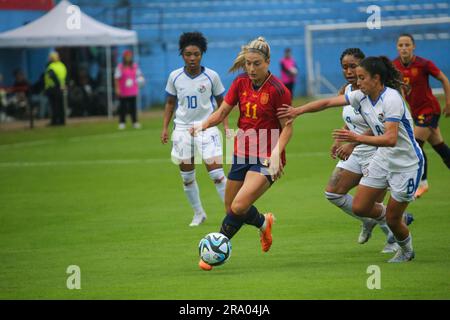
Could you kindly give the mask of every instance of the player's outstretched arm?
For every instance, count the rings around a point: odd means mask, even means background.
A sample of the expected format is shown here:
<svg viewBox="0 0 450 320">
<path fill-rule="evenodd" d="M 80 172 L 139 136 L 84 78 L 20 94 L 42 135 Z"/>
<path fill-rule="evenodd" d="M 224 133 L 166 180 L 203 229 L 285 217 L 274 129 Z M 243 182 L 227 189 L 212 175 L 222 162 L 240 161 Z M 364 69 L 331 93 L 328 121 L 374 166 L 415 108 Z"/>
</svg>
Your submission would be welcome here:
<svg viewBox="0 0 450 320">
<path fill-rule="evenodd" d="M 192 135 L 196 135 L 198 131 L 203 131 L 211 127 L 215 126 L 224 121 L 225 117 L 226 118 L 233 108 L 234 107 L 229 105 L 224 101 L 223 101 L 219 109 L 217 110 L 209 116 L 207 120 L 197 125 L 193 125 L 195 126 L 189 130 L 191 134 Z"/>
<path fill-rule="evenodd" d="M 317 100 L 295 108 L 289 105 L 283 104 L 283 107 L 278 109 L 277 115 L 279 119 L 287 118 L 291 120 L 291 121 L 300 115 L 306 113 L 318 112 L 326 109 L 331 107 L 335 107 L 342 106 L 348 104 L 348 103 L 344 95 L 339 95 L 339 96 Z"/>
<path fill-rule="evenodd" d="M 164 145 L 168 142 L 169 138 L 169 125 L 173 115 L 175 107 L 176 101 L 176 97 L 172 96 L 168 96 L 166 100 L 164 115 L 163 122 L 163 128 L 161 134 L 161 141 Z"/>
<path fill-rule="evenodd" d="M 337 129 L 333 131 L 333 138 L 338 141 L 364 144 L 381 147 L 393 147 L 396 145 L 398 137 L 399 122 L 386 121 L 384 134 L 378 136 L 374 136 L 362 134 L 357 134 L 349 130 Z"/>
<path fill-rule="evenodd" d="M 226 137 L 229 138 L 231 137 L 229 123 L 229 119 L 228 115 L 227 115 L 222 122 L 224 129 Z M 223 97 L 221 96 L 217 97 L 215 97 L 216 101 L 218 106 L 221 106 L 223 101 Z"/>
<path fill-rule="evenodd" d="M 442 84 L 445 96 L 445 106 L 443 109 L 443 113 L 445 117 L 450 117 L 450 83 L 448 79 L 445 74 L 441 71 L 437 77 L 436 77 Z"/>
<path fill-rule="evenodd" d="M 283 172 L 283 167 L 281 159 L 281 154 L 285 149 L 292 136 L 293 132 L 292 122 L 287 119 L 279 119 L 280 123 L 283 129 L 282 130 L 279 138 L 277 143 L 273 149 L 269 165 L 269 171 L 271 174 L 273 180 L 277 180 L 282 176 Z"/>
</svg>

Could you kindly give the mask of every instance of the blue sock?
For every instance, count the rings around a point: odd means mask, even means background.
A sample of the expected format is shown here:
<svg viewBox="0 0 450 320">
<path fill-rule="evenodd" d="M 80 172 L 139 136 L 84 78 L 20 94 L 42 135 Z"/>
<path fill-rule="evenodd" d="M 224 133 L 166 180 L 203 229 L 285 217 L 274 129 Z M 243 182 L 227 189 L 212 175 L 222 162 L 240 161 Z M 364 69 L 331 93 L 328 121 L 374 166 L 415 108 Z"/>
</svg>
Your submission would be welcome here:
<svg viewBox="0 0 450 320">
<path fill-rule="evenodd" d="M 440 156 L 449 169 L 450 169 L 450 148 L 443 142 L 440 143 L 432 146 L 433 148 Z"/>
<path fill-rule="evenodd" d="M 244 223 L 245 221 L 246 215 L 236 215 L 231 211 L 229 212 L 228 212 L 223 221 L 221 227 L 220 232 L 230 239 L 237 233 Z"/>
<path fill-rule="evenodd" d="M 265 219 L 264 215 L 261 214 L 255 206 L 251 206 L 247 212 L 245 216 L 246 216 L 245 221 L 246 224 L 252 225 L 258 228 L 261 228 L 264 223 Z"/>
</svg>

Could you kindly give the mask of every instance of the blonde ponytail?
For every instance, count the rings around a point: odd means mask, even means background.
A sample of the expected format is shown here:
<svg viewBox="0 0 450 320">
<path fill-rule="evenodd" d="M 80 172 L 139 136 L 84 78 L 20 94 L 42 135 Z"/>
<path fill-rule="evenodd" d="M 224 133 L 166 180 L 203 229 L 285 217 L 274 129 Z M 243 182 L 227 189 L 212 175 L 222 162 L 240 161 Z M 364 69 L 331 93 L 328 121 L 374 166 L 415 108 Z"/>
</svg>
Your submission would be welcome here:
<svg viewBox="0 0 450 320">
<path fill-rule="evenodd" d="M 234 72 L 243 69 L 245 72 L 245 54 L 249 52 L 254 52 L 258 53 L 262 55 L 266 61 L 270 59 L 270 47 L 265 38 L 260 36 L 249 43 L 241 47 L 241 50 L 238 55 L 234 61 L 232 66 L 229 70 L 229 72 Z"/>
</svg>

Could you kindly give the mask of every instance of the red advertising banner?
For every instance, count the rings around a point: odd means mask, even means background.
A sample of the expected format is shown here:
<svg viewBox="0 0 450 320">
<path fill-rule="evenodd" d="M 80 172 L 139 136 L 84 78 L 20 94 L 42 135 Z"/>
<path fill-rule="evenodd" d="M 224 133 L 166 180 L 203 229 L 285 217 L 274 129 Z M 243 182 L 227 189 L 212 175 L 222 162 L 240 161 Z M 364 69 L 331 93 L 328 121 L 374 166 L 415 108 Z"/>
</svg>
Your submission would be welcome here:
<svg viewBox="0 0 450 320">
<path fill-rule="evenodd" d="M 54 1 L 52 0 L 0 0 L 0 10 L 44 10 L 48 11 L 54 7 Z"/>
</svg>

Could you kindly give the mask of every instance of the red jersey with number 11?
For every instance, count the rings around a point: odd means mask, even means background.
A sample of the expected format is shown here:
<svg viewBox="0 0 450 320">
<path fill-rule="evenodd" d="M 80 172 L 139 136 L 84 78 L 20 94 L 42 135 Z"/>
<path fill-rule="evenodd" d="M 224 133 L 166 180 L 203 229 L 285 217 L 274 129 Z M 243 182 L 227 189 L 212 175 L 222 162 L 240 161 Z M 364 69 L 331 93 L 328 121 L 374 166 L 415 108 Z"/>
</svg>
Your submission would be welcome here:
<svg viewBox="0 0 450 320">
<path fill-rule="evenodd" d="M 254 88 L 251 80 L 247 74 L 241 74 L 235 78 L 224 100 L 230 106 L 238 105 L 240 113 L 238 124 L 239 129 L 234 142 L 234 154 L 239 157 L 258 157 L 261 159 L 267 159 L 271 156 L 272 150 L 275 146 L 281 133 L 282 128 L 276 114 L 278 109 L 284 104 L 291 105 L 291 95 L 289 91 L 280 80 L 271 74 L 260 88 Z M 283 165 L 285 163 L 285 152 L 283 151 L 281 157 Z"/>
</svg>

